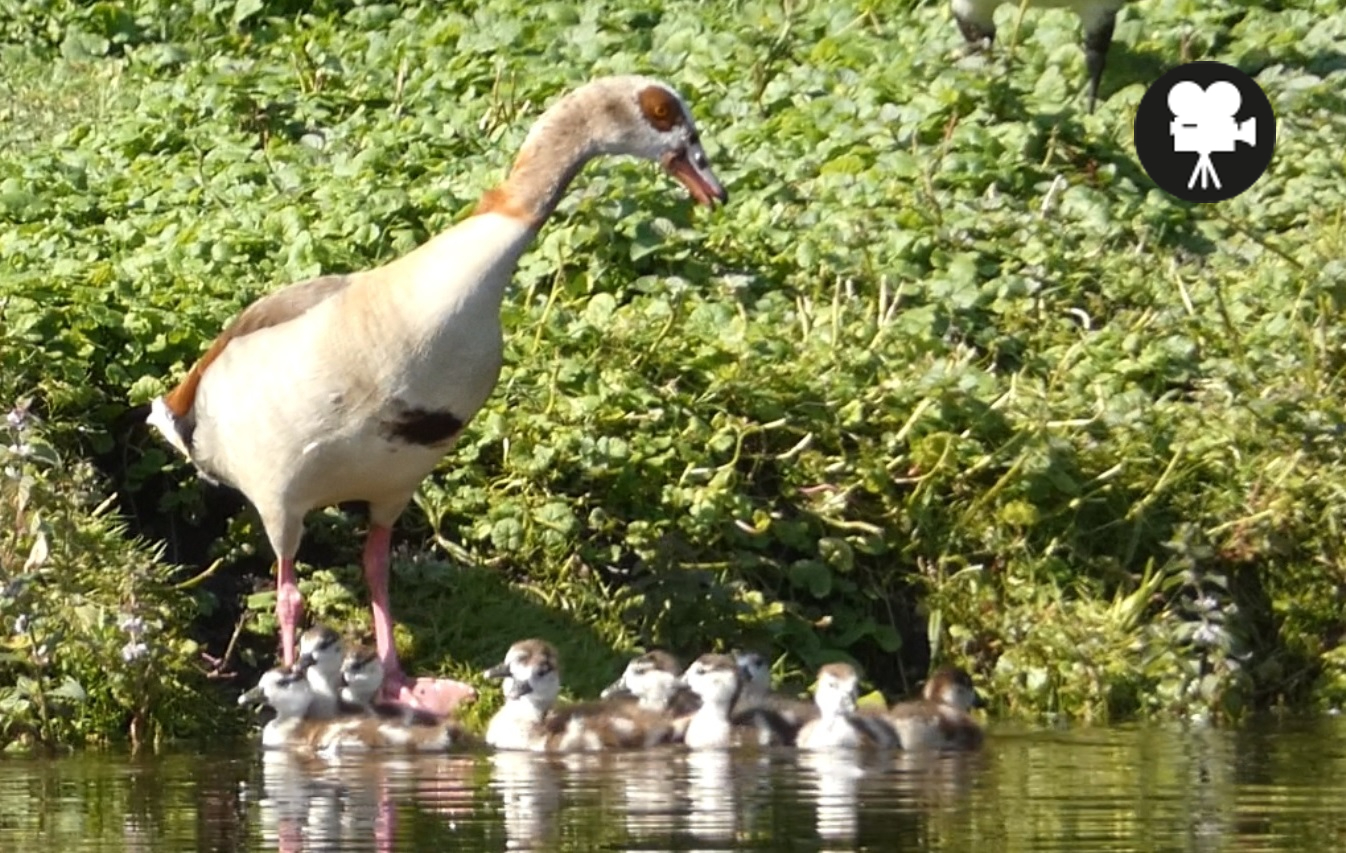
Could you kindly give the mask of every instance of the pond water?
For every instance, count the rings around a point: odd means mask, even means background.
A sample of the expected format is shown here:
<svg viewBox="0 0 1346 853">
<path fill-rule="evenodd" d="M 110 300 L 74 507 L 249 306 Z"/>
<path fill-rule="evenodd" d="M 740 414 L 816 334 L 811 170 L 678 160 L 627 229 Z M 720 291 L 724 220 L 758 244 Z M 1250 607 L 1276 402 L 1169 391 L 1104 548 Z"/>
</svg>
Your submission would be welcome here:
<svg viewBox="0 0 1346 853">
<path fill-rule="evenodd" d="M 976 754 L 803 754 L 792 751 L 689 753 L 673 749 L 628 754 L 549 756 L 510 753 L 318 760 L 262 752 L 256 744 L 135 756 L 102 752 L 56 757 L 0 758 L 0 851 L 127 850 L 295 851 L 478 850 L 852 850 L 1296 850 L 1346 850 L 1346 718 L 1315 720 L 1273 720 L 1232 730 L 1198 726 L 1037 729 L 991 727 L 985 750 Z"/>
</svg>

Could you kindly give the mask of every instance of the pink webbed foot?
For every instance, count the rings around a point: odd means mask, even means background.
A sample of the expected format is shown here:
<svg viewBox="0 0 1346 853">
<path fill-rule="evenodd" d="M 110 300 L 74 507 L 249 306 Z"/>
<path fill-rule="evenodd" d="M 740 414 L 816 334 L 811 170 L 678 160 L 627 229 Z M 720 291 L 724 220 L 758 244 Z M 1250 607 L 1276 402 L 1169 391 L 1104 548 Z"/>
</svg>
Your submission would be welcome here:
<svg viewBox="0 0 1346 853">
<path fill-rule="evenodd" d="M 474 701 L 477 695 L 473 686 L 451 679 L 424 678 L 412 679 L 403 677 L 385 680 L 381 697 L 387 702 L 442 717 L 449 715 L 460 705 Z"/>
</svg>

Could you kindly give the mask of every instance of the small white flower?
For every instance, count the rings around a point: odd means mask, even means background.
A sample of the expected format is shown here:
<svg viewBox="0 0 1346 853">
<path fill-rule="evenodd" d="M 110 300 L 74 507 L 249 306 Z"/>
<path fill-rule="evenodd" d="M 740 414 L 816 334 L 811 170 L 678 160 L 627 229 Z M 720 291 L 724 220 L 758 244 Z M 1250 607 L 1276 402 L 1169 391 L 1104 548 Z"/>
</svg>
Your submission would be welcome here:
<svg viewBox="0 0 1346 853">
<path fill-rule="evenodd" d="M 22 614 L 15 620 L 15 633 L 20 634 L 26 633 L 29 623 L 29 619 L 27 614 Z"/>
<path fill-rule="evenodd" d="M 140 617 L 132 615 L 125 615 L 119 622 L 119 628 L 129 634 L 133 639 L 137 639 L 142 636 L 145 630 L 145 625 L 143 621 Z"/>
<path fill-rule="evenodd" d="M 121 656 L 125 662 L 130 663 L 143 657 L 148 653 L 148 648 L 146 644 L 142 642 L 133 641 L 127 643 L 121 650 Z"/>
<path fill-rule="evenodd" d="M 1196 630 L 1193 635 L 1193 642 L 1199 645 L 1214 646 L 1218 645 L 1223 641 L 1225 632 L 1220 626 L 1210 622 L 1203 622 Z"/>
<path fill-rule="evenodd" d="M 25 426 L 27 421 L 27 412 L 26 410 L 16 406 L 6 415 L 6 421 L 9 428 L 16 431 L 22 430 Z"/>
</svg>

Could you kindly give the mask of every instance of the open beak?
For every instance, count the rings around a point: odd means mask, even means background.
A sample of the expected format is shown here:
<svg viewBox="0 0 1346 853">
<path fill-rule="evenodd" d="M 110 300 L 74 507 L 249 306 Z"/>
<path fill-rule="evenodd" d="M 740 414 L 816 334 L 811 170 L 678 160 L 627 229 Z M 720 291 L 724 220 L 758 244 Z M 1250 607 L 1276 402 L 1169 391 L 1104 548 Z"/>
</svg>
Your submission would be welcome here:
<svg viewBox="0 0 1346 853">
<path fill-rule="evenodd" d="M 727 203 L 728 194 L 710 168 L 708 159 L 699 142 L 694 142 L 681 151 L 665 155 L 661 163 L 667 172 L 687 188 L 692 197 L 697 203 L 709 207 Z"/>
</svg>

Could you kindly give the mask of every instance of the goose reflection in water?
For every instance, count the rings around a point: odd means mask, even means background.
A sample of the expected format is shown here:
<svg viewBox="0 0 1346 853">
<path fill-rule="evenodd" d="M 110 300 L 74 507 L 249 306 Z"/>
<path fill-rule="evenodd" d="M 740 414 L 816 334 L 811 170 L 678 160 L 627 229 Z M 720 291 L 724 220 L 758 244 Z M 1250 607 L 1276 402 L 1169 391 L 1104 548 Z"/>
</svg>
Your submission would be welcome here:
<svg viewBox="0 0 1346 853">
<path fill-rule="evenodd" d="M 627 834 L 632 842 L 664 838 L 670 826 L 678 823 L 679 803 L 673 793 L 677 790 L 682 771 L 681 752 L 673 747 L 664 747 L 649 753 L 634 752 L 610 755 L 611 770 L 620 781 L 622 812 Z"/>
<path fill-rule="evenodd" d="M 262 841 L 283 853 L 290 853 L 336 846 L 342 808 L 343 793 L 341 785 L 325 778 L 324 761 L 280 751 L 264 751 L 262 755 L 262 795 L 258 801 Z"/>
<path fill-rule="evenodd" d="M 854 841 L 858 831 L 857 791 L 866 771 L 861 764 L 862 753 L 852 748 L 801 752 L 798 757 L 800 765 L 812 783 L 812 791 L 815 803 L 815 824 L 818 837 L 826 841 Z"/>
<path fill-rule="evenodd" d="M 501 750 L 488 755 L 492 770 L 489 788 L 500 797 L 503 810 L 503 820 L 508 850 L 547 849 L 554 846 L 557 823 L 556 819 L 561 799 L 562 771 L 556 756 L 520 751 Z"/>
</svg>

